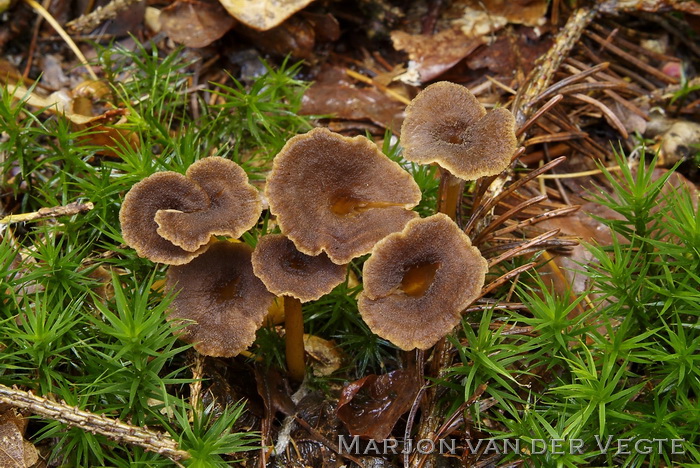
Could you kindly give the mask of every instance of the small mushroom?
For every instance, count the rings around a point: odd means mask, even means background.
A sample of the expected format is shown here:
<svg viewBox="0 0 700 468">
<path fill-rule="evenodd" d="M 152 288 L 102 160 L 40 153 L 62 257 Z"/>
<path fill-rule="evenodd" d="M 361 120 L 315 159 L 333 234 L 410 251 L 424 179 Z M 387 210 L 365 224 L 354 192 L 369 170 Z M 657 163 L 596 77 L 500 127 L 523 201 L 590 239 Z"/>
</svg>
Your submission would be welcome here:
<svg viewBox="0 0 700 468">
<path fill-rule="evenodd" d="M 511 112 L 503 108 L 498 108 L 487 113 L 484 108 L 467 88 L 450 82 L 438 82 L 427 87 L 414 98 L 406 109 L 406 115 L 401 130 L 401 141 L 406 159 L 419 163 L 436 163 L 458 177 L 467 181 L 498 174 L 507 168 L 516 149 L 515 121 Z"/>
<path fill-rule="evenodd" d="M 279 296 L 284 296 L 286 345 L 287 368 L 293 380 L 302 381 L 305 373 L 304 348 L 303 338 L 304 327 L 301 303 L 316 300 L 328 293 L 345 279 L 345 266 L 335 264 L 323 253 L 317 256 L 310 256 L 298 251 L 293 242 L 283 235 L 267 235 L 260 239 L 252 256 L 253 271 L 261 279 L 269 291 Z"/>
<path fill-rule="evenodd" d="M 427 349 L 447 334 L 459 323 L 462 311 L 477 297 L 483 286 L 488 265 L 477 248 L 472 246 L 470 240 L 449 217 L 442 213 L 430 217 L 410 221 L 402 232 L 394 233 L 377 243 L 363 269 L 364 289 L 359 298 L 358 305 L 362 317 L 372 331 L 404 350 Z"/>
<path fill-rule="evenodd" d="M 195 183 L 205 191 L 209 199 L 209 205 L 202 205 L 198 211 L 184 211 L 173 209 L 162 209 L 155 214 L 155 220 L 158 225 L 158 234 L 186 251 L 195 251 L 208 242 L 212 236 L 218 235 L 238 238 L 256 223 L 262 211 L 262 204 L 257 189 L 248 183 L 248 177 L 244 170 L 234 162 L 220 157 L 208 157 L 198 161 L 190 166 L 186 173 L 187 178 Z"/>
<path fill-rule="evenodd" d="M 313 257 L 324 251 L 335 264 L 346 264 L 355 257 L 368 253 L 377 241 L 391 233 L 401 230 L 408 221 L 418 216 L 410 209 L 419 203 L 421 196 L 420 189 L 409 174 L 388 158 L 367 138 L 360 136 L 352 138 L 345 137 L 323 128 L 317 128 L 303 135 L 296 136 L 289 140 L 274 160 L 272 171 L 267 180 L 265 193 L 269 201 L 270 211 L 276 216 L 282 232 L 294 242 L 298 250 Z"/>
<path fill-rule="evenodd" d="M 119 215 L 122 233 L 125 242 L 134 249 L 140 257 L 144 257 L 154 261 L 174 265 L 187 263 L 202 252 L 204 248 L 193 251 L 187 251 L 163 238 L 157 233 L 158 226 L 154 218 L 157 212 L 164 209 L 173 209 L 182 212 L 191 212 L 199 210 L 209 205 L 209 198 L 206 192 L 196 184 L 181 174 L 173 172 L 160 172 L 152 175 L 134 185 L 124 198 Z"/>
<path fill-rule="evenodd" d="M 218 241 L 211 244 L 205 253 L 199 256 L 186 265 L 169 267 L 166 277 L 166 291 L 180 291 L 171 305 L 168 321 L 194 321 L 178 332 L 183 340 L 192 343 L 197 351 L 204 355 L 228 357 L 236 355 L 250 346 L 254 342 L 257 329 L 261 326 L 268 308 L 272 303 L 274 295 L 267 291 L 264 284 L 254 275 L 251 260 L 252 248 L 245 244 L 226 241 Z"/>
<path fill-rule="evenodd" d="M 346 267 L 331 262 L 327 255 L 310 256 L 298 251 L 292 241 L 285 236 L 277 234 L 264 236 L 260 239 L 252 256 L 252 262 L 255 275 L 262 280 L 269 291 L 278 296 L 291 296 L 303 302 L 316 300 L 328 293 L 336 286 L 344 281 L 346 274 Z"/>
</svg>

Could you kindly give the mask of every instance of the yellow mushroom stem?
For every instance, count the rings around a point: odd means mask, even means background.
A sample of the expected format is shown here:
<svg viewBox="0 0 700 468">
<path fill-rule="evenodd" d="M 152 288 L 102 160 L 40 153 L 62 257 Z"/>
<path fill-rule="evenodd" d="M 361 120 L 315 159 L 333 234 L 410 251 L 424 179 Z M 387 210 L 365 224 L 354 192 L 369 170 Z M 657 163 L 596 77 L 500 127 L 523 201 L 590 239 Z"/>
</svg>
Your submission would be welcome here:
<svg viewBox="0 0 700 468">
<path fill-rule="evenodd" d="M 301 301 L 291 296 L 284 296 L 285 326 L 286 350 L 286 357 L 288 372 L 291 379 L 299 382 L 303 380 L 305 373 L 304 344 L 303 340 L 304 330 L 304 326 Z"/>
<path fill-rule="evenodd" d="M 460 203 L 464 185 L 463 181 L 452 174 L 446 169 L 440 168 L 441 175 L 438 196 L 438 212 L 443 213 L 450 217 L 452 220 L 456 219 L 457 210 Z"/>
</svg>

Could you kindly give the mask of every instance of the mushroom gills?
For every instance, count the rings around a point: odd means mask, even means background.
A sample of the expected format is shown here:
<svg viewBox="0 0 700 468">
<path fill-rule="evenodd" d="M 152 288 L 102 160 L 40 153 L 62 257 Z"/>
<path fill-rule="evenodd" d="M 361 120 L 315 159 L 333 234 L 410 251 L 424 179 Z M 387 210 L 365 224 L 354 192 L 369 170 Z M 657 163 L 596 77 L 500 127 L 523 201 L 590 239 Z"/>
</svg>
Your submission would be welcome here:
<svg viewBox="0 0 700 468">
<path fill-rule="evenodd" d="M 368 201 L 349 195 L 344 195 L 335 195 L 329 200 L 330 210 L 333 214 L 343 217 L 351 217 L 374 208 L 403 207 L 405 204 L 401 203 L 381 202 Z"/>
<path fill-rule="evenodd" d="M 410 265 L 405 269 L 399 290 L 411 297 L 421 297 L 429 290 L 434 281 L 436 273 L 440 267 L 440 262 L 435 262 L 425 261 Z"/>
</svg>

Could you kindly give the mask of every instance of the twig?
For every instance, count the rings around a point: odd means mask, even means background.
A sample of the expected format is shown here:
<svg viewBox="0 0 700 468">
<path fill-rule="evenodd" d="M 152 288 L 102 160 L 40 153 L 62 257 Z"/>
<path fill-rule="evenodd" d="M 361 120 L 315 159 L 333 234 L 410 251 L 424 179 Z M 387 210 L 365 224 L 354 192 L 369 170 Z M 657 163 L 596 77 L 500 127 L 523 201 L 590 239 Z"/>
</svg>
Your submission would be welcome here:
<svg viewBox="0 0 700 468">
<path fill-rule="evenodd" d="M 610 64 L 607 61 L 599 64 L 573 75 L 563 79 L 550 86 L 533 100 L 533 104 L 558 92 L 563 88 L 572 84 L 580 82 L 588 77 L 608 68 Z"/>
<path fill-rule="evenodd" d="M 627 131 L 622 123 L 616 115 L 606 106 L 601 102 L 596 99 L 586 95 L 577 93 L 572 95 L 572 97 L 579 100 L 592 105 L 598 108 L 607 118 L 612 126 L 615 127 L 622 137 L 625 141 L 629 136 Z"/>
<path fill-rule="evenodd" d="M 545 174 L 537 176 L 540 179 L 568 179 L 600 174 L 604 171 L 600 169 L 593 169 L 591 170 L 561 174 Z M 618 165 L 607 167 L 604 169 L 609 172 L 617 171 L 623 169 Z M 634 162 L 630 164 L 630 168 L 638 163 Z"/>
<path fill-rule="evenodd" d="M 528 219 L 504 228 L 503 228 L 483 238 L 482 242 L 485 242 L 494 237 L 502 236 L 513 231 L 559 216 L 566 216 L 580 209 L 580 205 L 573 205 L 560 208 L 550 211 L 542 213 Z"/>
<path fill-rule="evenodd" d="M 88 202 L 82 203 L 74 202 L 64 206 L 50 207 L 42 208 L 35 212 L 25 213 L 14 215 L 9 215 L 1 219 L 0 220 L 0 225 L 6 225 L 23 222 L 33 221 L 41 219 L 52 218 L 63 216 L 69 216 L 86 213 L 94 208 L 93 202 Z"/>
<path fill-rule="evenodd" d="M 527 147 L 532 146 L 539 144 L 546 143 L 551 143 L 585 138 L 588 133 L 581 131 L 568 131 L 566 132 L 557 132 L 541 135 L 536 136 L 529 139 L 523 142 L 523 146 Z"/>
<path fill-rule="evenodd" d="M 40 28 L 42 24 L 43 17 L 39 16 L 35 21 L 32 33 L 32 38 L 28 47 L 26 64 L 24 70 L 22 74 L 22 78 L 26 80 L 29 76 L 33 62 L 34 53 L 35 51 L 39 33 Z M 44 0 L 43 8 L 49 8 L 50 0 Z"/>
<path fill-rule="evenodd" d="M 66 32 L 47 10 L 34 0 L 23 0 L 29 5 L 49 23 L 63 39 L 71 49 L 85 68 L 92 79 L 96 81 L 99 79 L 94 72 L 88 61 L 81 51 Z"/>
<path fill-rule="evenodd" d="M 52 401 L 25 391 L 0 385 L 0 403 L 8 404 L 14 407 L 28 410 L 45 418 L 55 420 L 72 427 L 78 427 L 89 432 L 103 435 L 114 440 L 140 446 L 150 451 L 156 452 L 174 461 L 191 458 L 189 453 L 179 449 L 176 441 L 166 434 L 127 424 L 115 419 L 86 411 L 61 403 Z"/>
<path fill-rule="evenodd" d="M 537 262 L 531 262 L 524 265 L 518 267 L 509 271 L 500 277 L 490 283 L 484 287 L 480 293 L 479 298 L 483 297 L 488 294 L 492 291 L 500 286 L 510 279 L 516 276 L 537 266 Z"/>
<path fill-rule="evenodd" d="M 411 101 L 407 98 L 401 95 L 387 87 L 366 76 L 349 69 L 344 70 L 348 76 L 361 82 L 374 86 L 387 95 L 397 101 L 407 106 Z"/>
<path fill-rule="evenodd" d="M 467 408 L 471 407 L 487 388 L 489 384 L 481 384 L 475 391 L 473 395 L 465 402 L 460 405 L 450 418 L 447 419 L 442 425 L 430 438 L 433 444 L 447 433 L 447 430 L 461 419 L 463 420 L 462 414 Z M 422 468 L 427 460 L 429 453 L 424 453 L 417 463 L 417 468 Z M 405 460 L 404 466 L 408 466 Z M 405 459 L 409 455 L 405 454 Z"/>
<path fill-rule="evenodd" d="M 555 72 L 566 58 L 573 47 L 581 36 L 584 30 L 596 15 L 596 10 L 585 7 L 579 9 L 574 12 L 555 40 L 554 44 L 538 63 L 524 85 L 519 89 L 512 109 L 516 119 L 517 126 L 522 126 L 533 111 L 533 100 L 547 88 Z"/>
<path fill-rule="evenodd" d="M 517 138 L 520 138 L 531 126 L 534 123 L 544 114 L 548 112 L 562 100 L 564 96 L 560 94 L 558 94 L 553 97 L 538 110 L 534 115 L 517 130 L 516 135 Z"/>
<path fill-rule="evenodd" d="M 501 255 L 495 258 L 489 259 L 489 269 L 493 268 L 496 265 L 506 260 L 519 255 L 525 250 L 531 247 L 535 247 L 547 240 L 559 234 L 560 230 L 557 228 L 542 234 L 516 247 L 505 252 Z"/>
<path fill-rule="evenodd" d="M 501 224 L 510 219 L 518 213 L 528 207 L 541 202 L 547 199 L 547 195 L 543 195 L 531 198 L 508 210 L 493 221 L 484 229 L 480 233 L 473 241 L 474 244 L 479 245 L 487 234 L 494 230 Z"/>
<path fill-rule="evenodd" d="M 91 30 L 97 27 L 102 22 L 108 19 L 115 18 L 120 11 L 125 9 L 131 5 L 140 1 L 141 0 L 112 0 L 111 2 L 103 6 L 99 7 L 91 13 L 83 15 L 67 23 L 67 26 L 74 31 L 82 31 Z"/>
<path fill-rule="evenodd" d="M 603 48 L 634 65 L 639 69 L 665 83 L 672 84 L 678 83 L 678 80 L 647 64 L 633 55 L 614 45 L 607 40 L 603 38 L 591 31 L 586 31 L 585 34 L 599 44 Z"/>
<path fill-rule="evenodd" d="M 566 160 L 566 157 L 562 156 L 547 163 L 539 168 L 532 171 L 522 178 L 511 184 L 504 190 L 482 203 L 472 216 L 464 229 L 465 233 L 470 235 L 472 230 L 483 213 L 488 211 L 495 206 L 510 193 L 512 193 L 530 180 L 558 165 Z"/>
<path fill-rule="evenodd" d="M 427 388 L 427 385 L 422 385 L 414 400 L 408 415 L 406 427 L 404 433 L 404 441 L 408 441 L 411 436 L 411 432 L 417 411 L 420 403 Z M 410 468 L 409 452 L 405 450 L 403 460 L 404 468 Z"/>
<path fill-rule="evenodd" d="M 343 452 L 339 446 L 328 439 L 306 421 L 298 415 L 294 415 L 293 417 L 296 422 L 304 429 L 318 442 L 330 449 L 341 457 L 362 466 L 361 462 L 358 458 Z"/>
</svg>

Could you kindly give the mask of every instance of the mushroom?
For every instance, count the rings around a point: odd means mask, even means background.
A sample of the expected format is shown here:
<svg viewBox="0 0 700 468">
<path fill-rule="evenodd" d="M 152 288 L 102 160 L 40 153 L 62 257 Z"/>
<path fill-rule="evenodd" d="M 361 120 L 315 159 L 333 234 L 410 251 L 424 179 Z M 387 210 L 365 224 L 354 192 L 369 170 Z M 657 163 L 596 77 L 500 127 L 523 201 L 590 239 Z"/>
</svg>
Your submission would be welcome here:
<svg viewBox="0 0 700 468">
<path fill-rule="evenodd" d="M 187 342 L 193 343 L 196 350 L 204 355 L 226 357 L 235 356 L 250 346 L 254 342 L 257 330 L 262 324 L 268 308 L 272 303 L 274 295 L 267 291 L 264 284 L 254 275 L 251 260 L 252 248 L 245 244 L 227 241 L 218 241 L 211 244 L 206 252 L 185 265 L 170 267 L 166 275 L 166 291 L 180 291 L 172 302 L 168 320 L 177 323 L 184 321 L 194 321 L 180 330 L 180 338 Z"/>
<path fill-rule="evenodd" d="M 157 212 L 164 209 L 173 209 L 182 212 L 196 211 L 209 204 L 209 198 L 206 192 L 196 184 L 181 174 L 173 172 L 159 172 L 152 175 L 134 185 L 124 198 L 119 215 L 123 239 L 125 243 L 134 248 L 139 256 L 147 258 L 153 261 L 174 265 L 180 265 L 188 262 L 205 250 L 204 248 L 193 251 L 187 251 L 163 238 L 157 233 L 158 226 L 154 218 Z"/>
<path fill-rule="evenodd" d="M 155 214 L 155 220 L 158 225 L 158 234 L 186 251 L 195 251 L 208 242 L 212 236 L 218 235 L 238 238 L 256 223 L 262 211 L 262 204 L 257 190 L 249 184 L 247 175 L 243 169 L 232 161 L 219 157 L 208 157 L 198 161 L 190 166 L 186 173 L 187 178 L 195 183 L 205 191 L 209 198 L 209 204 L 196 211 L 184 211 L 173 209 L 162 209 Z"/>
<path fill-rule="evenodd" d="M 269 291 L 284 298 L 287 367 L 290 375 L 294 380 L 302 381 L 305 373 L 303 333 L 304 329 L 302 303 L 315 300 L 328 293 L 345 279 L 345 267 L 334 263 L 323 253 L 317 256 L 310 256 L 298 251 L 293 242 L 283 235 L 267 235 L 260 239 L 252 256 L 253 271 L 257 277 L 261 279 Z"/>
<path fill-rule="evenodd" d="M 358 305 L 361 316 L 373 332 L 404 350 L 428 349 L 445 336 L 459 323 L 462 311 L 477 297 L 483 287 L 488 265 L 477 248 L 472 246 L 469 238 L 447 215 L 437 214 L 430 217 L 410 221 L 402 232 L 393 233 L 377 243 L 363 268 L 364 291 L 359 296 Z"/>
<path fill-rule="evenodd" d="M 410 209 L 420 202 L 421 192 L 409 173 L 387 157 L 367 138 L 360 136 L 352 138 L 342 136 L 323 128 L 318 128 L 291 138 L 276 157 L 265 190 L 272 213 L 276 216 L 282 232 L 292 240 L 299 251 L 313 257 L 324 251 L 335 264 L 345 264 L 354 258 L 369 252 L 377 241 L 391 233 L 401 230 L 407 222 L 418 215 Z"/>
<path fill-rule="evenodd" d="M 443 212 L 454 218 L 461 191 L 461 181 L 449 177 L 450 174 L 467 181 L 498 174 L 507 168 L 516 149 L 515 121 L 511 112 L 503 108 L 497 108 L 488 113 L 467 88 L 450 82 L 438 82 L 427 87 L 416 96 L 406 108 L 406 114 L 401 130 L 401 141 L 404 157 L 408 160 L 419 163 L 437 163 L 443 170 L 440 198 Z"/>
<path fill-rule="evenodd" d="M 234 162 L 218 157 L 209 157 L 198 161 L 188 168 L 186 176 L 170 171 L 156 173 L 134 185 L 125 197 L 120 212 L 120 220 L 124 241 L 136 250 L 139 256 L 148 258 L 153 261 L 174 265 L 180 265 L 188 262 L 203 252 L 213 235 L 224 235 L 236 238 L 255 224 L 263 208 L 257 190 L 248 183 L 246 173 Z"/>
</svg>

